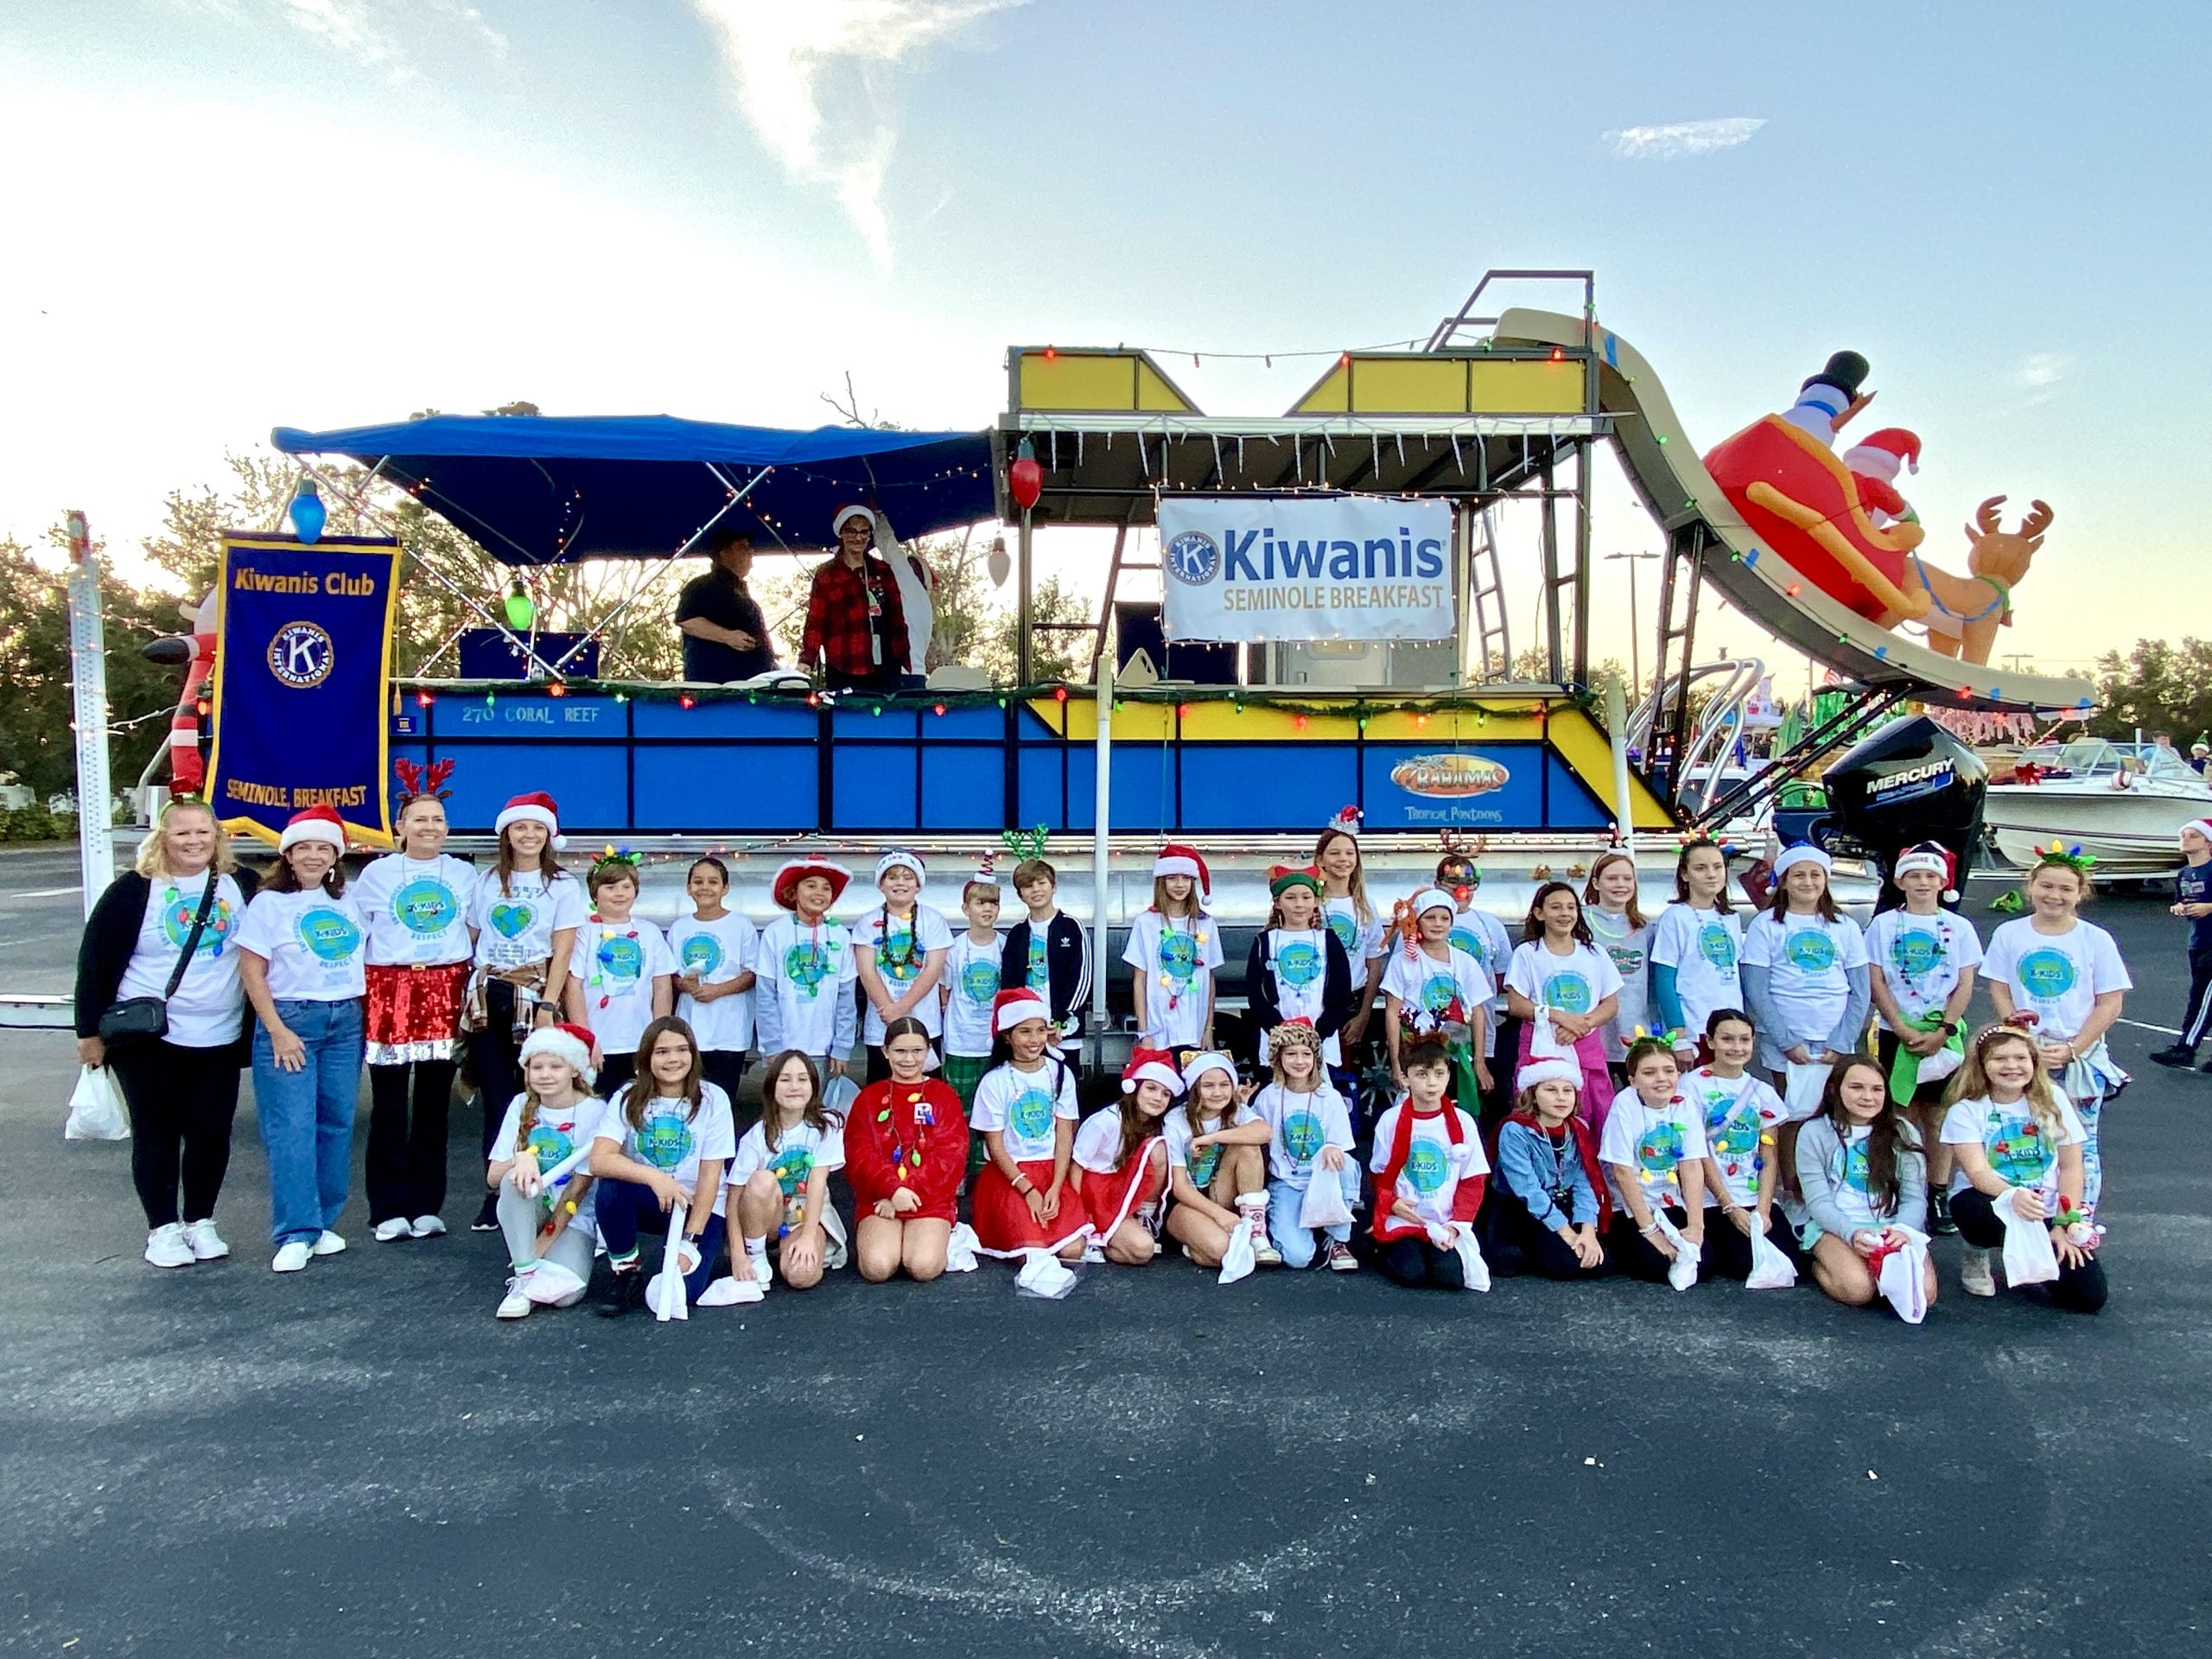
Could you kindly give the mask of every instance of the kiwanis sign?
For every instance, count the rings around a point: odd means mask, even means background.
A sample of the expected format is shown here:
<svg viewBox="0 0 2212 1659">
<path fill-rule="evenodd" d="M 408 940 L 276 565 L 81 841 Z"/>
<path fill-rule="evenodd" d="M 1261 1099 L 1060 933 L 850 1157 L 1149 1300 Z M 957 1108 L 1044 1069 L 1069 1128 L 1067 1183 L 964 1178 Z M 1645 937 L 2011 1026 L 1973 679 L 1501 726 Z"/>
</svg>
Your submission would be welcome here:
<svg viewBox="0 0 2212 1659">
<path fill-rule="evenodd" d="M 1455 633 L 1450 507 L 1446 503 L 1376 497 L 1188 499 L 1163 498 L 1156 512 L 1162 556 L 1165 631 L 1170 639 L 1224 642 L 1448 639 Z"/>
</svg>

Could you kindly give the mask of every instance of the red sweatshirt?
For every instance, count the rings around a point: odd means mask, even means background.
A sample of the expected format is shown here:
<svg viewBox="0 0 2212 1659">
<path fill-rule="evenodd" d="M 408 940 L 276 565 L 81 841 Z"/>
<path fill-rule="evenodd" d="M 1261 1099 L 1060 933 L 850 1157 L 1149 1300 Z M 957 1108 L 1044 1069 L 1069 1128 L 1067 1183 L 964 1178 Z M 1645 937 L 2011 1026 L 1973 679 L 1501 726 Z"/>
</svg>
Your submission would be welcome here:
<svg viewBox="0 0 2212 1659">
<path fill-rule="evenodd" d="M 908 1216 L 955 1219 L 958 1185 L 966 1170 L 969 1132 L 957 1092 L 944 1082 L 931 1077 L 912 1085 L 886 1079 L 861 1090 L 845 1121 L 845 1174 L 855 1193 L 857 1216 L 865 1216 L 905 1185 L 921 1200 L 921 1208 Z"/>
</svg>

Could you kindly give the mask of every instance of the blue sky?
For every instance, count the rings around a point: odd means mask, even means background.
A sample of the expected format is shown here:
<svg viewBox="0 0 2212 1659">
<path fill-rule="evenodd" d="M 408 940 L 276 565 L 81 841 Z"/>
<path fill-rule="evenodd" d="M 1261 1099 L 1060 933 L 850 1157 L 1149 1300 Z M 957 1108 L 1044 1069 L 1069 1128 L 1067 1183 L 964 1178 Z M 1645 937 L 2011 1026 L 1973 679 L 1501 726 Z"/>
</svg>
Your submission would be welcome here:
<svg viewBox="0 0 2212 1659">
<path fill-rule="evenodd" d="M 1917 429 L 1929 451 L 1912 489 L 1936 553 L 1963 564 L 1958 524 L 1983 495 L 2044 496 L 2059 515 L 2005 644 L 2055 665 L 2192 620 L 2158 604 L 2202 556 L 2202 336 L 2212 126 L 2197 76 L 2212 49 L 2212 7 L 1563 6 L 824 0 L 48 0 L 0 16 L 0 211 L 18 254 L 0 272 L 1 532 L 29 537 L 74 505 L 118 543 L 151 530 L 164 489 L 206 480 L 275 423 L 339 424 L 532 397 L 554 412 L 656 411 L 808 425 L 849 367 L 866 404 L 906 425 L 982 425 L 1002 404 L 1004 346 L 1042 340 L 1178 348 L 1169 367 L 1210 410 L 1279 412 L 1318 371 L 1313 361 L 1192 365 L 1187 353 L 1355 346 L 1420 334 L 1491 265 L 1593 266 L 1601 316 L 1651 359 L 1700 446 L 1780 403 L 1837 346 L 1872 359 L 1876 423 Z M 1600 495 L 1600 550 L 1657 544 L 1623 491 Z"/>
</svg>

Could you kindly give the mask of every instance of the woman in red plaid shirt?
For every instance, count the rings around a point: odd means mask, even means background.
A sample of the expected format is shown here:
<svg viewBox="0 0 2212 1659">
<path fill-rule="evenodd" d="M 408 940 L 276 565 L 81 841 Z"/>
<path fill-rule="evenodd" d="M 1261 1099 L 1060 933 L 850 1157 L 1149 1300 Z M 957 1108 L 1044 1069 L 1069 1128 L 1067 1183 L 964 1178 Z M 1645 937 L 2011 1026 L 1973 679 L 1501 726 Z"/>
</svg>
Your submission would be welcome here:
<svg viewBox="0 0 2212 1659">
<path fill-rule="evenodd" d="M 830 689 L 891 691 L 901 686 L 909 657 L 906 624 L 897 578 L 887 562 L 869 553 L 874 536 L 873 514 L 864 506 L 841 507 L 833 521 L 839 551 L 817 569 L 812 581 L 799 658 L 802 667 L 824 664 L 826 683 Z"/>
</svg>

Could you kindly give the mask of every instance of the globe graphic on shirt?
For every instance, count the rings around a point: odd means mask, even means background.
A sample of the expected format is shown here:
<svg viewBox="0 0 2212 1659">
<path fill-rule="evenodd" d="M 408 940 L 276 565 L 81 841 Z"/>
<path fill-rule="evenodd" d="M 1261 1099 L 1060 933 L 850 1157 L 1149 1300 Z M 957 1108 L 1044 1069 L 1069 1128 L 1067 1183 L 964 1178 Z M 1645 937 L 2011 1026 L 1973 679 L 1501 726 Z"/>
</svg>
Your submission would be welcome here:
<svg viewBox="0 0 2212 1659">
<path fill-rule="evenodd" d="M 1478 934 L 1468 929 L 1455 925 L 1447 935 L 1447 942 L 1451 947 L 1466 954 L 1479 965 L 1484 964 L 1481 939 Z"/>
<path fill-rule="evenodd" d="M 160 925 L 164 938 L 170 946 L 181 951 L 188 938 L 204 893 L 171 900 L 162 910 Z M 219 897 L 211 907 L 194 956 L 212 957 L 219 956 L 235 924 L 231 903 Z"/>
<path fill-rule="evenodd" d="M 1755 1110 L 1735 1111 L 1732 1103 L 1724 1103 L 1716 1113 L 1707 1113 L 1708 1140 L 1714 1153 L 1724 1157 L 1740 1158 L 1757 1153 L 1760 1125 Z"/>
<path fill-rule="evenodd" d="M 638 981 L 642 976 L 643 950 L 638 938 L 621 936 L 602 937 L 595 957 L 602 973 L 609 979 L 628 982 Z"/>
<path fill-rule="evenodd" d="M 1553 1009 L 1573 1014 L 1587 1014 L 1595 1006 L 1591 987 L 1585 976 L 1577 972 L 1563 971 L 1550 976 L 1543 982 L 1544 1004 Z"/>
<path fill-rule="evenodd" d="M 1347 911 L 1331 911 L 1326 917 L 1326 925 L 1349 956 L 1356 952 L 1358 938 L 1358 925 L 1356 915 Z"/>
<path fill-rule="evenodd" d="M 1316 1156 L 1325 1142 L 1325 1130 L 1318 1115 L 1308 1109 L 1298 1109 L 1285 1115 L 1281 1128 L 1282 1141 L 1287 1156 L 1300 1165 L 1309 1162 Z"/>
<path fill-rule="evenodd" d="M 804 1147 L 791 1146 L 779 1148 L 770 1160 L 767 1167 L 773 1173 L 785 1197 L 788 1198 L 794 1195 L 810 1173 L 815 1163 L 814 1152 Z"/>
<path fill-rule="evenodd" d="M 1837 959 L 1836 945 L 1823 929 L 1808 928 L 1789 931 L 1783 949 L 1786 959 L 1802 973 L 1808 975 L 1822 974 L 1833 968 Z"/>
<path fill-rule="evenodd" d="M 1902 974 L 1916 976 L 1929 973 L 1942 963 L 1944 956 L 1942 942 L 1936 935 L 1922 930 L 1900 930 L 1892 939 L 1889 954 L 1891 965 Z"/>
<path fill-rule="evenodd" d="M 1440 1015 L 1452 1007 L 1457 1000 L 1457 984 L 1449 975 L 1432 975 L 1424 981 L 1420 992 L 1420 1003 L 1424 1011 L 1433 1015 Z"/>
<path fill-rule="evenodd" d="M 1445 1147 L 1433 1141 L 1416 1140 L 1409 1148 L 1402 1173 L 1418 1193 L 1426 1197 L 1440 1191 L 1446 1179 L 1448 1160 Z"/>
<path fill-rule="evenodd" d="M 1020 1094 L 1007 1107 L 1007 1121 L 1011 1132 L 1024 1141 L 1033 1143 L 1042 1141 L 1051 1131 L 1053 1111 L 1053 1097 L 1039 1088 L 1029 1088 Z"/>
<path fill-rule="evenodd" d="M 787 948 L 784 960 L 785 977 L 809 999 L 814 997 L 828 974 L 828 959 L 824 947 L 810 941 L 800 941 Z"/>
<path fill-rule="evenodd" d="M 688 1120 L 681 1111 L 656 1104 L 648 1109 L 639 1128 L 635 1131 L 635 1144 L 639 1158 L 657 1170 L 669 1173 L 681 1166 L 691 1154 L 696 1139 Z"/>
<path fill-rule="evenodd" d="M 1671 1122 L 1662 1122 L 1652 1127 L 1640 1140 L 1637 1147 L 1637 1166 L 1645 1183 L 1673 1174 L 1684 1155 L 1682 1134 L 1680 1126 Z"/>
<path fill-rule="evenodd" d="M 1843 1155 L 1842 1182 L 1847 1187 L 1863 1195 L 1871 1193 L 1871 1179 L 1868 1158 L 1868 1142 L 1861 1139 L 1847 1147 Z"/>
<path fill-rule="evenodd" d="M 1301 988 L 1313 985 L 1319 979 L 1322 970 L 1322 954 L 1310 943 L 1300 941 L 1284 945 L 1276 955 L 1274 960 L 1276 972 L 1283 983 L 1294 988 Z"/>
<path fill-rule="evenodd" d="M 688 937 L 683 942 L 678 952 L 679 963 L 684 974 L 711 975 L 721 966 L 725 959 L 725 953 L 720 941 L 714 934 L 702 932 Z"/>
<path fill-rule="evenodd" d="M 303 911 L 296 925 L 297 938 L 303 947 L 320 962 L 337 964 L 349 959 L 359 947 L 361 937 L 358 925 L 342 912 L 329 907 L 317 906 Z"/>
<path fill-rule="evenodd" d="M 2037 1186 L 2043 1182 L 2051 1160 L 2048 1143 L 2034 1119 L 2012 1115 L 1994 1116 L 1985 1133 L 1985 1144 L 1992 1170 L 2013 1186 Z"/>
<path fill-rule="evenodd" d="M 922 954 L 918 949 L 914 930 L 912 925 L 890 925 L 883 930 L 877 944 L 877 962 L 879 968 L 887 978 L 899 984 L 909 983 L 918 977 L 923 965 Z"/>
<path fill-rule="evenodd" d="M 574 1152 L 573 1141 L 559 1125 L 542 1121 L 532 1124 L 524 1139 L 525 1147 L 534 1156 L 541 1173 L 550 1169 Z"/>
<path fill-rule="evenodd" d="M 1193 976 L 1196 966 L 1196 944 L 1192 934 L 1163 929 L 1159 942 L 1158 956 L 1160 969 L 1178 983 L 1187 984 Z"/>
<path fill-rule="evenodd" d="M 984 957 L 975 957 L 968 961 L 960 970 L 958 982 L 960 995 L 969 1002 L 978 1005 L 988 1005 L 993 1001 L 1000 988 L 1000 966 L 996 961 Z"/>
<path fill-rule="evenodd" d="M 1737 961 L 1734 940 L 1729 929 L 1719 922 L 1708 922 L 1700 928 L 1697 942 L 1699 954 L 1705 962 L 1718 970 L 1727 972 L 1735 969 Z"/>
<path fill-rule="evenodd" d="M 493 931 L 504 939 L 511 941 L 519 938 L 530 930 L 535 920 L 534 907 L 524 901 L 502 900 L 493 904 L 487 914 Z"/>
<path fill-rule="evenodd" d="M 2031 950 L 2018 959 L 2014 970 L 2016 982 L 2032 1000 L 2045 1002 L 2056 1001 L 2075 988 L 2077 976 L 2074 963 L 2063 951 L 2045 948 Z"/>
<path fill-rule="evenodd" d="M 417 936 L 431 936 L 445 931 L 458 918 L 459 903 L 453 891 L 442 882 L 431 878 L 418 878 L 404 882 L 394 893 L 391 906 L 391 916 L 408 931 Z"/>
<path fill-rule="evenodd" d="M 1217 1144 L 1202 1148 L 1193 1148 L 1189 1154 L 1189 1167 L 1193 1185 L 1202 1189 L 1211 1185 L 1218 1166 L 1222 1150 Z"/>
</svg>

